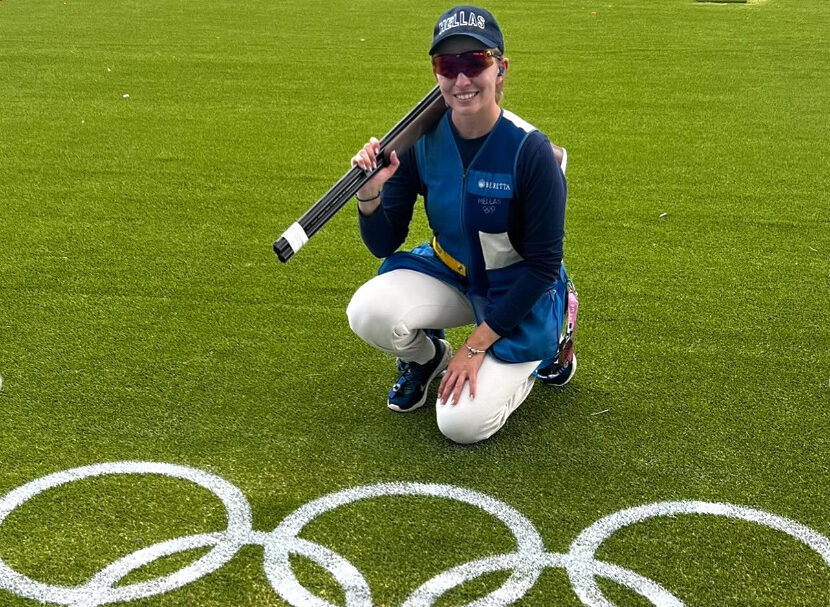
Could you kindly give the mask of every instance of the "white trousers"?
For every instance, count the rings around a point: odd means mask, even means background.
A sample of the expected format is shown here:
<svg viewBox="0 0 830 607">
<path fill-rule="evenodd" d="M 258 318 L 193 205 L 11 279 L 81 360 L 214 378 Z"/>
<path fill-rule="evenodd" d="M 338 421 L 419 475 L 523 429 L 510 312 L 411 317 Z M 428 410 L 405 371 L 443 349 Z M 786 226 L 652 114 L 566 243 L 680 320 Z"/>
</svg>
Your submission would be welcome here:
<svg viewBox="0 0 830 607">
<path fill-rule="evenodd" d="M 434 345 L 422 329 L 446 329 L 475 323 L 474 313 L 468 300 L 460 291 L 433 277 L 413 270 L 399 269 L 373 277 L 356 291 L 346 310 L 350 326 L 355 333 L 370 345 L 405 361 L 426 363 L 435 355 Z M 518 363 L 505 363 L 487 353 L 477 374 L 477 398 L 470 399 L 468 382 L 457 404 L 436 402 L 437 423 L 441 432 L 452 441 L 466 444 L 483 440 L 497 432 L 529 394 L 535 379 L 531 374 L 541 361 Z"/>
</svg>

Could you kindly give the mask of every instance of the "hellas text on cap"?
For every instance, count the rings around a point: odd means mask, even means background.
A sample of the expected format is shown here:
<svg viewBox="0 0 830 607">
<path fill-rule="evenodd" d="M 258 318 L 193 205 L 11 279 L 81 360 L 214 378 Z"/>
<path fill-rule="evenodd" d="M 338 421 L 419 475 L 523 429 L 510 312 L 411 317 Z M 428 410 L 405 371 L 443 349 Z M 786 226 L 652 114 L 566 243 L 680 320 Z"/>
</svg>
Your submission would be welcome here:
<svg viewBox="0 0 830 607">
<path fill-rule="evenodd" d="M 439 24 L 439 35 L 452 28 L 465 26 L 470 27 L 476 27 L 483 30 L 486 26 L 486 22 L 484 17 L 471 12 L 468 16 L 465 11 L 460 11 L 449 17 L 442 20 Z"/>
</svg>

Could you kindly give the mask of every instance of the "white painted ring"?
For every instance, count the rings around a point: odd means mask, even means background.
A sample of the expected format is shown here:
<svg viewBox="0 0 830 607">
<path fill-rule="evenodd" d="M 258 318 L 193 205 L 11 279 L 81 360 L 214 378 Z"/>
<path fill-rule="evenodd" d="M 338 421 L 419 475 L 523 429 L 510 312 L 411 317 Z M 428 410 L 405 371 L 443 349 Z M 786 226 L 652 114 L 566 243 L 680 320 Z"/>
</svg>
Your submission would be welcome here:
<svg viewBox="0 0 830 607">
<path fill-rule="evenodd" d="M 544 554 L 543 542 L 537 530 L 528 519 L 507 504 L 481 493 L 448 485 L 412 483 L 387 483 L 353 488 L 319 498 L 301 507 L 288 516 L 274 531 L 265 544 L 265 567 L 268 578 L 277 593 L 290 604 L 299 606 L 334 607 L 330 604 L 309 593 L 298 583 L 290 565 L 291 539 L 296 538 L 306 524 L 321 514 L 357 501 L 387 496 L 422 496 L 446 498 L 476 506 L 500 520 L 511 530 L 518 544 L 517 553 L 520 557 L 514 572 L 500 588 L 480 600 L 493 607 L 510 604 L 519 598 L 535 583 L 544 568 L 538 565 Z M 344 590 L 361 588 L 367 584 L 357 569 L 350 565 L 353 573 L 325 566 L 341 584 Z M 367 602 L 347 603 L 348 607 L 362 607 L 371 604 L 367 596 Z"/>
<path fill-rule="evenodd" d="M 304 556 L 327 570 L 338 583 L 344 594 L 347 607 L 368 607 L 372 605 L 371 594 L 368 584 L 361 572 L 342 556 L 316 543 L 296 537 L 283 537 L 270 533 L 264 544 L 265 549 L 264 564 L 265 573 L 272 587 L 291 605 L 298 607 L 337 607 L 308 591 L 297 579 L 290 566 L 288 559 L 290 554 Z"/>
<path fill-rule="evenodd" d="M 523 557 L 519 554 L 513 553 L 489 557 L 459 565 L 442 573 L 425 583 L 412 594 L 402 607 L 418 607 L 426 605 L 434 605 L 436 601 L 448 591 L 466 582 L 492 572 L 514 569 L 520 566 Z M 592 561 L 593 574 L 606 578 L 626 586 L 655 604 L 669 605 L 683 607 L 682 603 L 660 585 L 632 571 L 600 561 Z M 558 553 L 545 553 L 538 565 L 543 568 L 566 568 L 570 566 L 571 556 Z M 492 604 L 478 601 L 471 604 L 483 606 Z M 503 597 L 513 602 L 517 599 L 510 597 Z"/>
<path fill-rule="evenodd" d="M 130 601 L 168 592 L 188 584 L 221 567 L 231 559 L 239 549 L 241 539 L 249 537 L 251 529 L 250 506 L 240 490 L 220 477 L 197 469 L 163 463 L 126 461 L 80 467 L 48 475 L 17 488 L 0 499 L 0 525 L 12 511 L 44 491 L 69 483 L 99 476 L 121 474 L 155 474 L 188 480 L 210 491 L 222 501 L 227 511 L 228 521 L 227 531 L 213 535 L 191 536 L 168 541 L 136 552 L 110 565 L 85 585 L 74 587 L 47 584 L 33 580 L 10 568 L 0 557 L 0 589 L 6 589 L 19 596 L 45 602 L 76 606 L 97 606 L 119 601 Z M 193 543 L 193 537 L 216 542 L 212 550 L 192 564 L 172 574 L 150 581 L 113 588 L 102 584 L 117 582 L 124 575 L 145 565 L 162 555 L 171 554 L 196 547 Z"/>
<path fill-rule="evenodd" d="M 830 539 L 792 520 L 759 510 L 728 504 L 697 501 L 676 501 L 655 503 L 619 511 L 601 519 L 586 529 L 574 540 L 569 551 L 570 561 L 566 569 L 573 588 L 580 599 L 587 607 L 615 607 L 603 594 L 596 583 L 594 575 L 600 574 L 594 566 L 596 552 L 601 544 L 622 528 L 657 517 L 698 514 L 707 514 L 756 523 L 785 533 L 802 542 L 817 552 L 830 567 Z M 653 603 L 659 607 L 676 607 L 684 604 L 670 601 L 666 596 Z M 616 572 L 621 576 L 614 580 L 631 588 L 626 577 L 620 572 Z"/>
</svg>

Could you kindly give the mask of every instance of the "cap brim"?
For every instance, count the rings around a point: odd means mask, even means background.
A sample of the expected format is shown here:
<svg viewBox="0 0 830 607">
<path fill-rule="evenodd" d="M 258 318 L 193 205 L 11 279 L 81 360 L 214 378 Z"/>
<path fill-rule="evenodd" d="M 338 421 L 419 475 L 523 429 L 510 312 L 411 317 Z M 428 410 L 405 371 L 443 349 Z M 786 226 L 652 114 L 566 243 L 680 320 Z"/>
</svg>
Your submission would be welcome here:
<svg viewBox="0 0 830 607">
<path fill-rule="evenodd" d="M 434 42 L 429 51 L 429 55 L 433 55 L 438 48 L 447 40 L 451 38 L 456 38 L 461 36 L 474 39 L 485 45 L 486 49 L 497 48 L 499 44 L 483 35 L 473 33 L 461 32 L 453 32 Z"/>
</svg>

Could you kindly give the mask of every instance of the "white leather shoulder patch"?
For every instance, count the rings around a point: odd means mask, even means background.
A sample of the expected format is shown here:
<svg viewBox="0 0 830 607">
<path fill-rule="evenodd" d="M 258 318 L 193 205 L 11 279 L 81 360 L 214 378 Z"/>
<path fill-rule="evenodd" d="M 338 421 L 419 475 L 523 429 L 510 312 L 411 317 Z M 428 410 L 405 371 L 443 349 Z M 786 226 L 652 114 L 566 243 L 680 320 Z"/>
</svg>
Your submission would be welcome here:
<svg viewBox="0 0 830 607">
<path fill-rule="evenodd" d="M 537 128 L 518 116 L 512 112 L 508 110 L 504 110 L 503 114 L 504 118 L 508 120 L 516 126 L 528 133 L 533 131 L 538 130 Z"/>
</svg>

